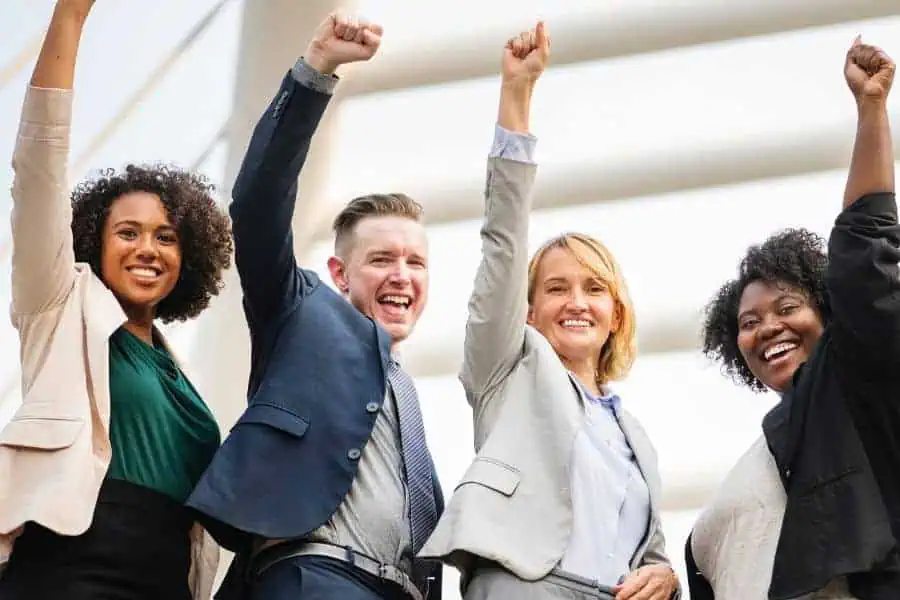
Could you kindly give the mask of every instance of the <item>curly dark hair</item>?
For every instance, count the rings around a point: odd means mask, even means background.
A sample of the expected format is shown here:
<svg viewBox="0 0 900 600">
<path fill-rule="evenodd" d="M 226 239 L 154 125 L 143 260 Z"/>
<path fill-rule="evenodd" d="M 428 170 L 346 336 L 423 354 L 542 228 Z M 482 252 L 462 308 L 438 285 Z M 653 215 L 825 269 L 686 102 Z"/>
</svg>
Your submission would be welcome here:
<svg viewBox="0 0 900 600">
<path fill-rule="evenodd" d="M 218 206 L 212 194 L 214 188 L 205 176 L 168 165 L 129 165 L 122 171 L 108 169 L 101 171 L 98 176 L 80 183 L 72 193 L 72 226 L 75 260 L 89 264 L 95 275 L 101 278 L 102 232 L 111 207 L 116 199 L 131 192 L 148 192 L 159 196 L 172 223 L 178 233 L 182 259 L 179 278 L 172 292 L 158 304 L 156 316 L 164 322 L 183 321 L 197 316 L 207 307 L 212 296 L 217 295 L 223 286 L 223 271 L 229 267 L 233 250 L 230 222 L 226 214 Z"/>
<path fill-rule="evenodd" d="M 766 391 L 766 386 L 750 370 L 738 348 L 738 307 L 744 289 L 752 282 L 761 281 L 770 284 L 786 285 L 805 293 L 826 325 L 831 319 L 829 298 L 825 283 L 825 272 L 827 261 L 824 239 L 814 233 L 804 229 L 788 229 L 770 236 L 763 244 L 749 247 L 740 264 L 737 278 L 726 282 L 718 291 L 705 308 L 705 320 L 703 326 L 703 353 L 709 358 L 721 364 L 723 372 L 737 383 L 746 385 L 755 391 Z"/>
</svg>

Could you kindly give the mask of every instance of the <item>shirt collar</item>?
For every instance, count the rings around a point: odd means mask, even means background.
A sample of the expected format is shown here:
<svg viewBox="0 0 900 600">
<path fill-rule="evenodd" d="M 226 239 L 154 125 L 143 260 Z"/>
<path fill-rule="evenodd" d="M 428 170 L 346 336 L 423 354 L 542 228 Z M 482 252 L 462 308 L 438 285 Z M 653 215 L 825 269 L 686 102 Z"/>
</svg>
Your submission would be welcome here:
<svg viewBox="0 0 900 600">
<path fill-rule="evenodd" d="M 591 393 L 574 374 L 570 374 L 570 378 L 575 382 L 587 403 L 593 405 L 599 404 L 612 411 L 617 414 L 619 412 L 621 404 L 621 398 L 606 385 L 601 386 L 600 390 L 603 395 L 597 396 Z"/>
</svg>

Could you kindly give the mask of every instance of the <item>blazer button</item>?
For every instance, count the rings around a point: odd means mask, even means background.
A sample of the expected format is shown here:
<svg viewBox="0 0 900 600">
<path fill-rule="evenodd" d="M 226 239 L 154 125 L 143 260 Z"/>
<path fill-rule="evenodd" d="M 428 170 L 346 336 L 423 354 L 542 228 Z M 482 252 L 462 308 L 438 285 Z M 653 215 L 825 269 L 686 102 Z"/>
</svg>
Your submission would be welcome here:
<svg viewBox="0 0 900 600">
<path fill-rule="evenodd" d="M 356 448 L 353 448 L 348 451 L 347 455 L 349 459 L 354 460 L 360 459 L 359 458 L 361 454 L 360 450 Z"/>
<path fill-rule="evenodd" d="M 380 407 L 378 403 L 374 402 L 371 402 L 366 405 L 366 411 L 370 413 L 374 413 L 378 411 Z"/>
</svg>

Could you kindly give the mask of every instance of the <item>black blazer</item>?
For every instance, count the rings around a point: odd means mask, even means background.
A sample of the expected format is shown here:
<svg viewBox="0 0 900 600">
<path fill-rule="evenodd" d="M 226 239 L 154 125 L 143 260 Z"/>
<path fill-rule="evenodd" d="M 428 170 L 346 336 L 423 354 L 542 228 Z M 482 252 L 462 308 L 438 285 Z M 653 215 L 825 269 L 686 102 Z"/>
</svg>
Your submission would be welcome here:
<svg viewBox="0 0 900 600">
<path fill-rule="evenodd" d="M 763 430 L 787 493 L 787 504 L 776 552 L 769 596 L 773 600 L 785 600 L 821 589 L 836 577 L 847 576 L 851 594 L 863 600 L 893 600 L 900 597 L 900 482 L 900 274 L 900 230 L 894 193 L 866 194 L 838 216 L 829 240 L 826 284 L 832 317 L 810 358 L 797 372 L 779 404 L 763 420 Z M 712 598 L 712 593 L 693 562 L 689 537 L 686 550 L 691 598 Z"/>
<path fill-rule="evenodd" d="M 299 176 L 315 130 L 331 97 L 301 85 L 288 73 L 278 93 L 256 127 L 234 188 L 231 207 L 237 266 L 244 295 L 244 307 L 251 338 L 251 370 L 248 394 L 249 406 L 237 422 L 187 502 L 200 513 L 200 521 L 220 544 L 230 550 L 246 555 L 254 536 L 272 539 L 301 538 L 329 520 L 347 494 L 357 471 L 359 454 L 370 437 L 378 412 L 367 409 L 370 402 L 382 406 L 387 387 L 386 376 L 391 344 L 390 335 L 320 280 L 314 272 L 296 266 L 291 229 Z M 440 579 L 431 586 L 430 600 L 440 598 Z M 439 512 L 443 507 L 436 475 L 433 479 Z"/>
</svg>

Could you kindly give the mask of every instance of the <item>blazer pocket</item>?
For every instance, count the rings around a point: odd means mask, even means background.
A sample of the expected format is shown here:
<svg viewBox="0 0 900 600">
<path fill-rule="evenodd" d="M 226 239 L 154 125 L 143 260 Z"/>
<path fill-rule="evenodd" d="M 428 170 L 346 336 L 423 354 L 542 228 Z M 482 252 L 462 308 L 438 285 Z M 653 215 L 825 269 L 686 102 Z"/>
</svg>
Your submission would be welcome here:
<svg viewBox="0 0 900 600">
<path fill-rule="evenodd" d="M 78 417 L 57 414 L 58 406 L 53 404 L 45 403 L 29 403 L 25 402 L 20 408 L 9 423 L 0 432 L 0 446 L 44 450 L 60 450 L 71 446 L 76 440 L 84 425 L 84 420 Z"/>
<path fill-rule="evenodd" d="M 273 404 L 263 403 L 258 403 L 249 406 L 234 427 L 244 424 L 262 424 L 273 428 L 297 438 L 303 437 L 308 430 L 309 422 L 301 416 Z"/>
<path fill-rule="evenodd" d="M 520 483 L 521 478 L 519 470 L 501 461 L 486 457 L 476 457 L 457 486 L 458 489 L 468 484 L 474 484 L 481 485 L 508 497 L 513 495 Z"/>
</svg>

